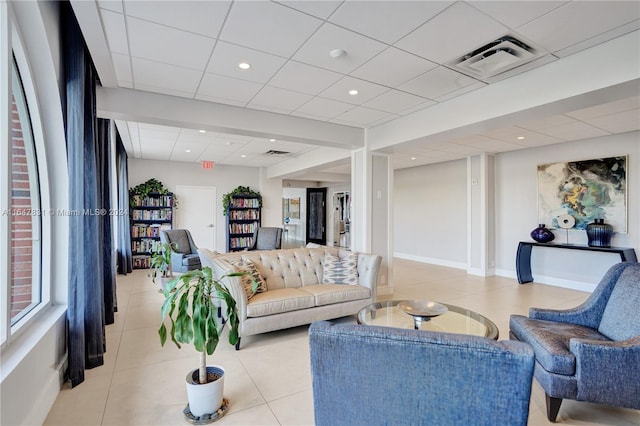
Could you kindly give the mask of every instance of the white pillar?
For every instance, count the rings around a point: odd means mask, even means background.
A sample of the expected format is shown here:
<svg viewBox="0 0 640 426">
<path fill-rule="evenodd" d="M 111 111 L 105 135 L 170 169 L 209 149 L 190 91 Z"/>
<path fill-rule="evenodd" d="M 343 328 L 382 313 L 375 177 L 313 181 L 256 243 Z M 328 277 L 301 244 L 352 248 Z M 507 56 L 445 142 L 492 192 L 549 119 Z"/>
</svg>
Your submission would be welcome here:
<svg viewBox="0 0 640 426">
<path fill-rule="evenodd" d="M 468 222 L 467 249 L 467 272 L 474 275 L 485 276 L 495 275 L 495 184 L 494 159 L 493 155 L 483 153 L 482 155 L 467 157 L 468 184 L 467 182 L 468 211 L 467 218 Z"/>
<path fill-rule="evenodd" d="M 378 281 L 377 294 L 393 294 L 392 269 L 393 251 L 392 247 L 393 199 L 393 170 L 391 156 L 387 154 L 370 152 L 365 142 L 365 148 L 352 151 L 352 185 L 351 190 L 353 219 L 351 225 L 351 244 L 352 250 L 380 255 L 382 260 Z"/>
</svg>

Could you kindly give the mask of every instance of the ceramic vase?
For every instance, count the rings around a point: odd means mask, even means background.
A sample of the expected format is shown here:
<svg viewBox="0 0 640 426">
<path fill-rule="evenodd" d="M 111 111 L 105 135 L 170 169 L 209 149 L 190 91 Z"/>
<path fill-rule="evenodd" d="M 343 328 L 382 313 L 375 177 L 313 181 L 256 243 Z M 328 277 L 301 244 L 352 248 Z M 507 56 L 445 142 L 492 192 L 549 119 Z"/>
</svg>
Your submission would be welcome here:
<svg viewBox="0 0 640 426">
<path fill-rule="evenodd" d="M 588 245 L 592 247 L 611 247 L 611 240 L 613 233 L 613 227 L 609 224 L 604 223 L 604 219 L 596 219 L 593 223 L 588 224 L 586 227 L 586 231 L 588 239 Z"/>
<path fill-rule="evenodd" d="M 189 410 L 193 416 L 198 417 L 205 415 L 215 413 L 221 407 L 223 399 L 224 375 L 224 368 L 217 366 L 207 366 L 207 374 L 215 374 L 219 376 L 217 380 L 200 385 L 198 381 L 199 373 L 198 369 L 193 370 L 187 375 L 186 380 L 187 391 L 189 406 Z"/>
<path fill-rule="evenodd" d="M 546 243 L 551 241 L 555 238 L 555 234 L 545 227 L 545 224 L 539 224 L 538 227 L 533 230 L 530 235 L 532 239 L 538 242 L 542 243 Z"/>
</svg>

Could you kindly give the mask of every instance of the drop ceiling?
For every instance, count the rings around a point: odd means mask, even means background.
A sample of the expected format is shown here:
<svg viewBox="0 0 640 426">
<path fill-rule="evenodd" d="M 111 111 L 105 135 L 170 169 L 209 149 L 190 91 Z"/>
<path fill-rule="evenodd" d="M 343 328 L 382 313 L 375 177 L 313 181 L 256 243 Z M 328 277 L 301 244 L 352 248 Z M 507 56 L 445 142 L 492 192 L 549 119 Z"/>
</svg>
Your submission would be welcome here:
<svg viewBox="0 0 640 426">
<path fill-rule="evenodd" d="M 584 50 L 638 30 L 640 26 L 640 3 L 636 1 L 145 1 L 99 1 L 94 4 L 96 22 L 86 18 L 87 2 L 74 0 L 73 4 L 104 86 L 156 93 L 361 128 L 376 127 L 563 59 Z M 395 168 L 401 168 L 462 158 L 484 152 L 495 153 L 636 130 L 640 129 L 640 88 L 623 99 L 512 124 L 426 146 L 396 144 L 392 150 Z M 316 145 L 253 135 L 213 132 L 200 133 L 199 129 L 121 119 L 117 123 L 131 158 L 189 161 L 211 160 L 221 164 L 267 167 L 323 148 Z M 455 70 L 454 60 L 506 34 L 516 38 L 535 48 L 536 58 L 510 71 L 486 78 Z M 329 54 L 332 49 L 343 49 L 347 54 L 337 59 Z M 346 172 L 349 165 L 333 165 L 327 171 Z M 263 154 L 270 150 L 286 151 L 289 155 L 271 156 Z M 252 65 L 245 71 L 237 66 L 242 62 Z M 96 38 L 104 40 L 103 46 L 95 43 Z"/>
</svg>

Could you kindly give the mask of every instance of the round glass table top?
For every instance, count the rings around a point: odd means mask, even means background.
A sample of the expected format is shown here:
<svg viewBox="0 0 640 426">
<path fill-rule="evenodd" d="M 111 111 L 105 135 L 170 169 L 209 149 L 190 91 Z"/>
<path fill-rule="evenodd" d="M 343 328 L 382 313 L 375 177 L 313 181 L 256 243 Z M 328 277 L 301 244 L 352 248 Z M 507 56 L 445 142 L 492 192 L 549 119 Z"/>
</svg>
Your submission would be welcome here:
<svg viewBox="0 0 640 426">
<path fill-rule="evenodd" d="M 473 335 L 485 337 L 497 340 L 499 334 L 497 326 L 489 319 L 475 312 L 458 306 L 440 303 L 449 309 L 445 313 L 426 320 L 420 321 L 418 325 L 420 330 Z M 413 316 L 400 309 L 397 304 L 410 302 L 406 300 L 392 300 L 378 302 L 365 307 L 358 312 L 357 319 L 359 324 L 412 329 L 416 327 Z"/>
</svg>

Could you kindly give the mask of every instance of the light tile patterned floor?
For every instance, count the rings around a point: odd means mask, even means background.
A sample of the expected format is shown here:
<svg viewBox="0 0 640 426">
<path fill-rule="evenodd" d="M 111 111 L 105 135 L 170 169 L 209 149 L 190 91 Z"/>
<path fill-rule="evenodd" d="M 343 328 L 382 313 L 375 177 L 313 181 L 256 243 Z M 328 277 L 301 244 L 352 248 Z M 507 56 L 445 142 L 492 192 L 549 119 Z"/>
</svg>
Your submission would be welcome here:
<svg viewBox="0 0 640 426">
<path fill-rule="evenodd" d="M 197 354 L 189 347 L 180 350 L 171 345 L 161 348 L 157 334 L 162 296 L 143 270 L 126 276 L 118 276 L 117 286 L 119 306 L 115 324 L 107 327 L 107 350 L 104 366 L 87 371 L 85 382 L 73 389 L 66 388 L 61 391 L 45 423 L 49 425 L 175 425 L 187 424 L 181 412 L 186 403 L 185 376 L 197 363 Z M 222 343 L 210 361 L 225 367 L 225 396 L 232 402 L 228 414 L 214 424 L 221 425 L 313 425 L 313 411 L 307 326 L 243 338 L 243 348 L 239 352 Z M 498 325 L 501 339 L 508 338 L 508 320 L 511 313 L 527 314 L 529 306 L 556 308 L 573 307 L 589 296 L 582 292 L 538 284 L 518 285 L 515 280 L 499 277 L 482 278 L 468 275 L 460 270 L 395 259 L 394 266 L 395 299 L 407 298 L 428 299 L 466 307 L 490 318 Z M 564 401 L 558 417 L 557 424 L 578 425 L 640 425 L 640 412 L 573 401 Z M 529 421 L 529 425 L 547 425 L 543 390 L 534 382 Z M 353 316 L 340 321 L 354 322 Z"/>
</svg>

